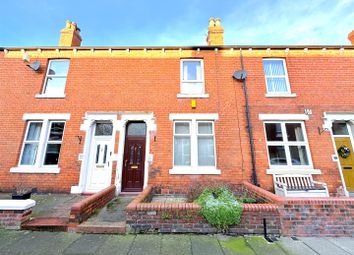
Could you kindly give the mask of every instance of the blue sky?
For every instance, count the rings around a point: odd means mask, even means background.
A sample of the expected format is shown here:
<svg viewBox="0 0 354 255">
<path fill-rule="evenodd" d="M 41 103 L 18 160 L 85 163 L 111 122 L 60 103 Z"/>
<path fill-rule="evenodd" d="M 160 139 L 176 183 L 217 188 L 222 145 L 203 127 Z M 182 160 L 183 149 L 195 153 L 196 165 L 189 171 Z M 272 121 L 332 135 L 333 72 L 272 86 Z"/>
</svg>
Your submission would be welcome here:
<svg viewBox="0 0 354 255">
<path fill-rule="evenodd" d="M 158 0 L 141 1 L 131 0 L 127 1 L 117 0 L 84 1 L 66 0 L 1 0 L 0 29 L 0 46 L 56 46 L 58 42 L 60 29 L 64 27 L 66 19 L 77 22 L 80 28 L 84 46 L 167 45 L 204 45 L 209 17 L 220 17 L 225 30 L 225 44 L 248 45 L 290 45 L 323 44 L 348 45 L 347 35 L 354 27 L 354 0 L 251 0 L 247 1 L 231 0 L 184 0 L 178 1 Z"/>
</svg>

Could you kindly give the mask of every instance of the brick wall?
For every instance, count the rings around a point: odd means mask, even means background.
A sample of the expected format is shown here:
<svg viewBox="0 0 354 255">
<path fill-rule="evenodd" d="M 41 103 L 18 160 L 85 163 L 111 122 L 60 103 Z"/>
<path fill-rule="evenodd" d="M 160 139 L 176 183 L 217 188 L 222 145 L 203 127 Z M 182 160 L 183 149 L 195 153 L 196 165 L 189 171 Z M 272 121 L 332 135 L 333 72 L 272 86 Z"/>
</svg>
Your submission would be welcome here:
<svg viewBox="0 0 354 255">
<path fill-rule="evenodd" d="M 115 197 L 116 186 L 115 185 L 111 185 L 111 186 L 80 201 L 72 205 L 70 213 L 69 222 L 69 226 L 72 227 L 86 220 L 99 209 L 103 207 L 110 201 Z"/>
<path fill-rule="evenodd" d="M 41 61 L 42 67 L 40 72 L 33 72 L 22 62 L 20 50 L 0 54 L 0 96 L 4 97 L 0 102 L 0 112 L 3 117 L 0 126 L 0 191 L 9 191 L 21 181 L 23 185 L 35 188 L 41 191 L 69 192 L 71 187 L 77 185 L 79 181 L 81 161 L 78 160 L 78 155 L 83 152 L 84 143 L 80 143 L 77 136 L 82 136 L 84 142 L 86 134 L 79 130 L 86 112 L 153 112 L 156 119 L 157 128 L 156 139 L 152 141 L 150 151 L 154 156 L 154 160 L 149 169 L 148 183 L 153 185 L 168 184 L 172 186 L 187 186 L 195 181 L 208 183 L 212 180 L 230 182 L 238 185 L 242 180 L 250 180 L 251 172 L 251 162 L 245 113 L 245 104 L 241 84 L 232 78 L 233 71 L 241 69 L 238 53 L 229 49 L 216 51 L 212 49 L 190 50 L 167 50 L 163 52 L 159 50 L 114 51 L 110 56 L 107 50 L 79 50 L 76 54 L 71 50 L 60 49 L 60 51 L 48 50 L 29 52 L 33 59 Z M 334 193 L 341 183 L 336 163 L 332 161 L 331 156 L 334 152 L 331 138 L 328 132 L 318 134 L 317 127 L 322 126 L 322 116 L 324 111 L 350 111 L 354 106 L 353 94 L 354 70 L 354 61 L 348 48 L 342 56 L 336 52 L 326 53 L 320 52 L 314 53 L 291 49 L 289 54 L 285 55 L 284 51 L 274 51 L 256 50 L 245 53 L 244 63 L 248 73 L 247 81 L 250 107 L 254 136 L 257 174 L 261 187 L 271 191 L 273 187 L 271 176 L 266 174 L 268 164 L 263 124 L 258 118 L 258 113 L 303 113 L 304 108 L 311 108 L 313 113 L 305 124 L 314 166 L 322 171 L 323 175 L 315 176 L 315 180 L 327 182 L 330 193 Z M 219 120 L 215 123 L 217 166 L 221 171 L 221 175 L 208 176 L 194 175 L 171 175 L 167 172 L 172 168 L 173 146 L 173 126 L 168 117 L 170 113 L 219 113 Z M 66 124 L 60 158 L 59 166 L 61 170 L 59 174 L 28 174 L 10 173 L 8 169 L 18 165 L 26 124 L 22 119 L 23 113 L 55 113 L 70 113 L 71 117 Z M 180 87 L 180 59 L 184 57 L 196 57 L 204 59 L 205 79 L 205 88 L 210 98 L 197 99 L 197 108 L 192 110 L 190 106 L 190 99 L 177 99 Z M 298 95 L 294 98 L 265 98 L 266 90 L 262 62 L 262 57 L 285 57 L 292 91 Z M 39 99 L 34 96 L 41 92 L 49 58 L 67 58 L 71 58 L 64 99 Z M 112 177 L 116 176 L 114 167 Z"/>
<path fill-rule="evenodd" d="M 151 191 L 151 187 L 148 187 L 135 199 L 127 206 L 126 210 L 127 224 L 132 232 L 139 233 L 144 232 L 179 233 L 217 233 L 217 229 L 210 225 L 200 213 L 200 205 L 193 203 L 143 203 Z M 280 222 L 279 213 L 276 206 L 268 204 L 243 204 L 243 211 L 240 224 L 229 227 L 229 233 L 237 235 L 242 234 L 263 234 L 263 219 L 266 219 L 269 234 L 280 234 Z"/>
<path fill-rule="evenodd" d="M 32 209 L 28 209 L 24 210 L 0 210 L 0 228 L 13 229 L 20 229 L 21 225 L 25 222 L 29 220 L 32 212 Z"/>
<path fill-rule="evenodd" d="M 287 198 L 281 197 L 246 182 L 244 182 L 244 187 L 248 192 L 277 205 L 280 216 L 281 226 L 281 231 L 282 235 L 287 236 L 347 236 L 354 237 L 354 198 L 336 198 L 332 197 L 328 198 Z"/>
</svg>

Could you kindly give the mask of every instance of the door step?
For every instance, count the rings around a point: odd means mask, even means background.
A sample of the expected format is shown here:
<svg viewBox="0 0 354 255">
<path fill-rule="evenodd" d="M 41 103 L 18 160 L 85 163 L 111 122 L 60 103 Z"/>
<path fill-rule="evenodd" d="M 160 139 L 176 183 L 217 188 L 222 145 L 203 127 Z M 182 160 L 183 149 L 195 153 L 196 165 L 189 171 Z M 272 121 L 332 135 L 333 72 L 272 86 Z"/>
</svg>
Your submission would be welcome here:
<svg viewBox="0 0 354 255">
<path fill-rule="evenodd" d="M 134 197 L 132 196 L 137 196 L 142 192 L 120 192 L 118 196 L 125 196 L 130 197 L 128 196 Z"/>
<path fill-rule="evenodd" d="M 81 224 L 76 227 L 74 231 L 78 233 L 86 233 L 105 234 L 125 234 L 126 232 L 126 223 L 124 222 L 100 222 L 95 224 L 86 222 Z"/>
<path fill-rule="evenodd" d="M 62 231 L 66 232 L 68 227 L 68 223 L 69 219 L 67 218 L 60 218 L 56 217 L 48 218 L 50 217 L 46 218 L 36 218 L 29 221 L 23 224 L 21 227 L 22 230 L 43 231 L 58 232 Z"/>
</svg>

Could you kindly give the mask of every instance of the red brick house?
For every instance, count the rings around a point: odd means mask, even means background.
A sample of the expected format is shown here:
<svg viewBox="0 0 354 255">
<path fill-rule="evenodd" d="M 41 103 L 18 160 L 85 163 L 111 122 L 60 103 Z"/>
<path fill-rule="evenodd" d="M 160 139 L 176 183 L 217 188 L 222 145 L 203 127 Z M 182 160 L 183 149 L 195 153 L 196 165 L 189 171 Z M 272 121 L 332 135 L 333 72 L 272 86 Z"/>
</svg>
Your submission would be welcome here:
<svg viewBox="0 0 354 255">
<path fill-rule="evenodd" d="M 83 193 L 95 192 L 113 183 L 119 192 L 139 192 L 148 184 L 173 189 L 186 189 L 194 183 L 215 181 L 239 184 L 243 180 L 251 180 L 267 190 L 274 191 L 274 175 L 310 175 L 314 180 L 326 183 L 331 194 L 354 192 L 354 177 L 352 155 L 354 123 L 354 46 L 223 46 L 223 30 L 218 19 L 211 19 L 208 30 L 207 46 L 168 47 L 82 47 L 79 28 L 71 21 L 61 32 L 60 47 L 0 48 L 0 107 L 3 120 L 0 125 L 0 191 L 6 191 L 18 186 L 32 187 L 44 191 Z M 236 70 L 247 70 L 247 80 L 234 74 Z M 348 38 L 354 43 L 353 31 Z"/>
</svg>

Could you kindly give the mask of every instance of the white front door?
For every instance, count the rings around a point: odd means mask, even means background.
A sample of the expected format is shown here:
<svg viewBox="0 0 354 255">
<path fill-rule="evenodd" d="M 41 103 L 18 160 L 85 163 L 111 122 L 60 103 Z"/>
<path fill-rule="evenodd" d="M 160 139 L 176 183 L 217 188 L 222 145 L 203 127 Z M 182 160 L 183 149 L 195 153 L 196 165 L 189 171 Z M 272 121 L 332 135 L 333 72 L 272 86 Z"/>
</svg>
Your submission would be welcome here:
<svg viewBox="0 0 354 255">
<path fill-rule="evenodd" d="M 99 191 L 107 187 L 111 184 L 112 166 L 111 158 L 113 150 L 112 123 L 96 123 L 91 144 L 90 149 L 87 184 L 86 188 L 86 192 L 94 192 Z"/>
</svg>

